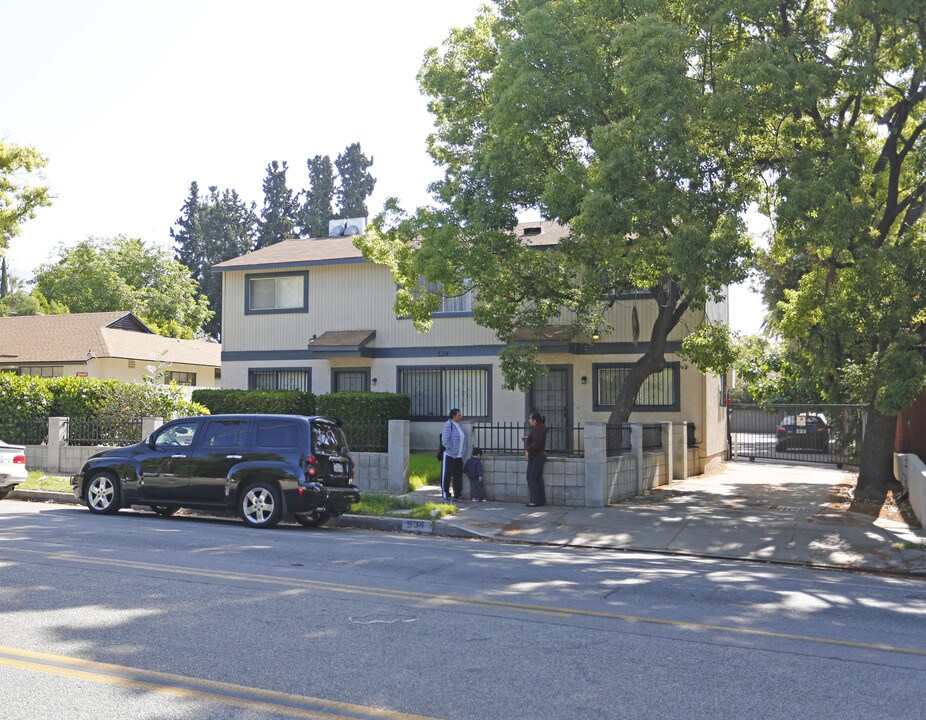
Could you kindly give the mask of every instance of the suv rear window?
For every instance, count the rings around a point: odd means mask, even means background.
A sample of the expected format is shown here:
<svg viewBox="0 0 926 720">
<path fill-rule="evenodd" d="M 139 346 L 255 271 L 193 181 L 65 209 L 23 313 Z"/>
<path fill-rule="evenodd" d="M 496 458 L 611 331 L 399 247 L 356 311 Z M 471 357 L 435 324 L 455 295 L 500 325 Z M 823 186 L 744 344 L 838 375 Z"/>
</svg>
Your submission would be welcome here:
<svg viewBox="0 0 926 720">
<path fill-rule="evenodd" d="M 342 430 L 334 425 L 318 423 L 312 425 L 313 441 L 314 448 L 316 452 L 322 452 L 334 454 L 340 454 L 342 449 L 347 446 L 346 438 Z"/>
<path fill-rule="evenodd" d="M 296 448 L 298 444 L 298 427 L 295 422 L 282 420 L 263 420 L 258 423 L 257 432 L 257 445 L 261 447 L 282 448 Z"/>
</svg>

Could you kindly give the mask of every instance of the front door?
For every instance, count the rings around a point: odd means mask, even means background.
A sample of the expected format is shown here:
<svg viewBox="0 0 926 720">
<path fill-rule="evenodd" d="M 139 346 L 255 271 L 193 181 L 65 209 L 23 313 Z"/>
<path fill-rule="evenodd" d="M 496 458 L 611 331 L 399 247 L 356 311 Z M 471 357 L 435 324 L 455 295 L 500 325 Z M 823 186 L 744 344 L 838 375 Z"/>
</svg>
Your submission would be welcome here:
<svg viewBox="0 0 926 720">
<path fill-rule="evenodd" d="M 528 400 L 528 411 L 537 410 L 546 418 L 547 436 L 547 451 L 567 451 L 572 449 L 572 423 L 569 387 L 569 368 L 550 368 L 547 375 L 535 378 Z"/>
</svg>

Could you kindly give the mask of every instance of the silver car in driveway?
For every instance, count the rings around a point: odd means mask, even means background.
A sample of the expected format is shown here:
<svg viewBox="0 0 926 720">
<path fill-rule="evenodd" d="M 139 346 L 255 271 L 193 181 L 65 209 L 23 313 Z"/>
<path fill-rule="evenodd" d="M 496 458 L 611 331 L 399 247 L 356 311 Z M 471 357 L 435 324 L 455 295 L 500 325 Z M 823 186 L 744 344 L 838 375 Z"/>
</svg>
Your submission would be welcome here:
<svg viewBox="0 0 926 720">
<path fill-rule="evenodd" d="M 4 498 L 20 483 L 27 479 L 25 452 L 24 446 L 8 445 L 0 439 L 0 499 Z"/>
</svg>

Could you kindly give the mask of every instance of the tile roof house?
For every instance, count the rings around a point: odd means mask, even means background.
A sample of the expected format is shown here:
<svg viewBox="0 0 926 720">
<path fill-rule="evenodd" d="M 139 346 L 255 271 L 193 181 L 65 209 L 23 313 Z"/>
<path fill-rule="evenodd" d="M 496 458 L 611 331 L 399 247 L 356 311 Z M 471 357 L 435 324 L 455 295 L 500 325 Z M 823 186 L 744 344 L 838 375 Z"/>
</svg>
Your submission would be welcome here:
<svg viewBox="0 0 926 720">
<path fill-rule="evenodd" d="M 0 372 L 10 371 L 25 375 L 54 376 L 68 375 L 138 381 L 149 375 L 146 367 L 159 361 L 165 362 L 166 378 L 185 386 L 214 387 L 219 384 L 221 361 L 221 345 L 213 342 L 174 339 L 157 335 L 132 313 L 119 311 L 94 313 L 0 317 Z"/>
<path fill-rule="evenodd" d="M 465 419 L 477 423 L 523 422 L 532 407 L 546 415 L 550 446 L 568 449 L 575 441 L 571 429 L 591 421 L 607 421 L 623 376 L 643 352 L 658 309 L 648 293 L 633 293 L 613 304 L 606 319 L 615 331 L 601 336 L 571 337 L 568 318 L 542 329 L 519 332 L 514 342 L 535 343 L 549 372 L 527 393 L 505 389 L 498 355 L 503 346 L 492 331 L 475 323 L 473 293 L 445 299 L 428 333 L 418 333 L 410 319 L 394 315 L 396 287 L 388 268 L 364 259 L 349 236 L 287 240 L 218 264 L 212 269 L 222 274 L 223 386 L 244 389 L 299 389 L 319 394 L 346 390 L 403 392 L 412 399 L 411 447 L 431 450 L 438 427 L 451 407 L 462 408 Z M 721 403 L 724 378 L 703 375 L 694 367 L 684 367 L 676 353 L 687 331 L 702 319 L 692 313 L 669 335 L 666 369 L 647 380 L 631 418 L 632 422 L 685 421 L 696 426 L 700 470 L 720 462 L 726 443 L 726 412 Z M 520 224 L 515 231 L 523 244 L 540 249 L 556 246 L 570 232 L 566 226 L 546 221 Z M 726 301 L 709 305 L 708 316 L 724 320 L 728 312 Z"/>
</svg>

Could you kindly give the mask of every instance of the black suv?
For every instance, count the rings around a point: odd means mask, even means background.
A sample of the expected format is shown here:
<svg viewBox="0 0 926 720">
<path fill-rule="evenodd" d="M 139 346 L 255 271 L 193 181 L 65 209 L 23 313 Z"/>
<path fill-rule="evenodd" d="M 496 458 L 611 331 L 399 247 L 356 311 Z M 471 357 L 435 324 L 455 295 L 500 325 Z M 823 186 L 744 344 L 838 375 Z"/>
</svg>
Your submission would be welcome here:
<svg viewBox="0 0 926 720">
<path fill-rule="evenodd" d="M 160 515 L 169 516 L 181 508 L 236 510 L 248 526 L 265 528 L 274 526 L 286 515 L 309 527 L 318 526 L 350 509 L 352 504 L 360 501 L 360 490 L 352 483 L 354 467 L 339 420 L 316 416 L 238 414 L 183 418 L 166 423 L 141 443 L 122 448 L 103 451 L 90 457 L 77 475 L 71 477 L 72 492 L 94 513 L 109 514 L 132 505 L 146 505 Z"/>
</svg>

